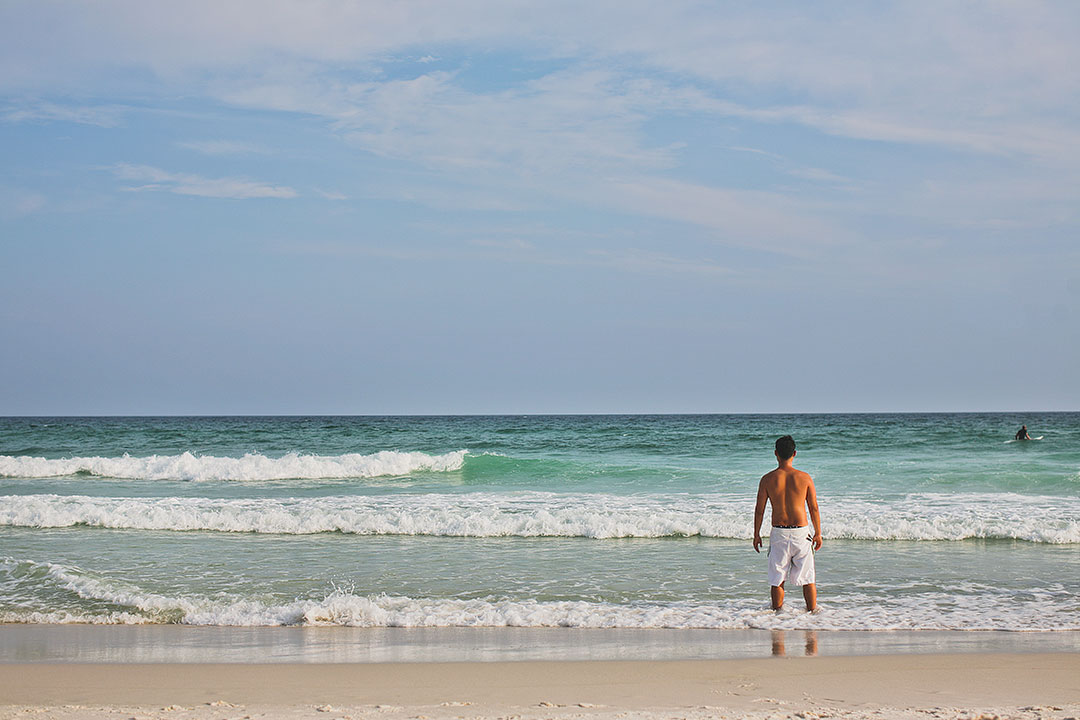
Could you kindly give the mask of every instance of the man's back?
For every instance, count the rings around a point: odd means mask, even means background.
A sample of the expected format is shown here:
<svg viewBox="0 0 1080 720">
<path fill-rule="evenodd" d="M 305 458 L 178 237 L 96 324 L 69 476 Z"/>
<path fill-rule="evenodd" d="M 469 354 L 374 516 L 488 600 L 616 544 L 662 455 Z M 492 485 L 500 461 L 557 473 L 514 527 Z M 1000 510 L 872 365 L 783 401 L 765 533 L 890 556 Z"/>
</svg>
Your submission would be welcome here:
<svg viewBox="0 0 1080 720">
<path fill-rule="evenodd" d="M 770 533 L 769 574 L 773 609 L 778 610 L 783 606 L 785 580 L 802 587 L 807 610 L 815 610 L 817 597 L 813 551 L 820 549 L 822 542 L 820 515 L 813 481 L 809 474 L 794 468 L 792 464 L 796 452 L 794 439 L 788 435 L 777 439 L 775 451 L 778 467 L 761 478 L 755 503 L 753 547 L 758 553 L 763 543 L 760 532 L 767 503 L 772 505 L 772 529 Z M 812 536 L 808 530 L 807 517 L 808 511 L 814 527 Z"/>
<path fill-rule="evenodd" d="M 813 494 L 813 482 L 809 474 L 789 466 L 779 467 L 762 477 L 761 486 L 767 494 L 772 510 L 772 526 L 800 527 L 807 525 L 806 507 L 810 499 L 816 506 L 816 499 Z"/>
</svg>

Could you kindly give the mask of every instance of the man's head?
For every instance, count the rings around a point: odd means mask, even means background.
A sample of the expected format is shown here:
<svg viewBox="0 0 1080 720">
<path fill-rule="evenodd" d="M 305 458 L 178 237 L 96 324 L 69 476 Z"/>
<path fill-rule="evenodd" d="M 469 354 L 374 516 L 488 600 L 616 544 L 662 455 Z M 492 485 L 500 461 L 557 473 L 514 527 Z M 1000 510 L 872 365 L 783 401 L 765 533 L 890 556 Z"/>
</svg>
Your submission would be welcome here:
<svg viewBox="0 0 1080 720">
<path fill-rule="evenodd" d="M 775 445 L 775 453 L 778 459 L 782 461 L 789 459 L 795 455 L 796 451 L 795 442 L 791 435 L 786 435 L 777 439 Z"/>
</svg>

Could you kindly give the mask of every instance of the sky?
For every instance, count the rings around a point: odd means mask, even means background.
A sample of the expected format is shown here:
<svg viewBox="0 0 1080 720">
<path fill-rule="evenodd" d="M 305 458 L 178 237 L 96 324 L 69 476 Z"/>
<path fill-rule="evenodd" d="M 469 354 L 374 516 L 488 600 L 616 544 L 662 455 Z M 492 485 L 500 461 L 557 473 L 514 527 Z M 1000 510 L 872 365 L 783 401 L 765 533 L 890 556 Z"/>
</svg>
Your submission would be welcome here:
<svg viewBox="0 0 1080 720">
<path fill-rule="evenodd" d="M 0 415 L 165 414 L 369 414 L 1002 411 L 1080 410 L 1080 4 L 1070 2 L 574 2 L 192 0 L 182 3 L 4 0 L 0 16 Z"/>
</svg>

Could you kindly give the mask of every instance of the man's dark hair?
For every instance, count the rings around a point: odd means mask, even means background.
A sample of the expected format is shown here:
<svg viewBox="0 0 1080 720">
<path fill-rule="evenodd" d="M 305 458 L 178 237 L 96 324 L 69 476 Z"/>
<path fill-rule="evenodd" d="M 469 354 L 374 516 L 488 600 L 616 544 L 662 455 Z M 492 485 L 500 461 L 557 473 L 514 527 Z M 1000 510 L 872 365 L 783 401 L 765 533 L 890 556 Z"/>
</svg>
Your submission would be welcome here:
<svg viewBox="0 0 1080 720">
<path fill-rule="evenodd" d="M 775 445 L 776 454 L 780 460 L 785 460 L 791 458 L 795 453 L 796 448 L 795 443 L 791 435 L 786 435 L 777 439 Z"/>
</svg>

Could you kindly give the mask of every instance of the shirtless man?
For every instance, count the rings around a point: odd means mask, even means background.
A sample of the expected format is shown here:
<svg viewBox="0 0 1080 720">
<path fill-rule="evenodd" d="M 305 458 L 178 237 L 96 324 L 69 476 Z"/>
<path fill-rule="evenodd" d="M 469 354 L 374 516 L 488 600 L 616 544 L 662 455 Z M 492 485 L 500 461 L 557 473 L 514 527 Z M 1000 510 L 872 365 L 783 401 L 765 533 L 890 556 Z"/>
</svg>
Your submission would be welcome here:
<svg viewBox="0 0 1080 720">
<path fill-rule="evenodd" d="M 822 543 L 821 524 L 814 483 L 810 475 L 794 468 L 792 464 L 796 453 L 794 439 L 788 435 L 777 439 L 774 448 L 779 467 L 761 478 L 755 508 L 753 545 L 758 553 L 763 542 L 760 533 L 767 502 L 772 504 L 772 527 L 769 550 L 769 580 L 771 588 L 772 609 L 780 611 L 784 600 L 784 582 L 790 579 L 794 585 L 801 585 L 806 606 L 810 612 L 817 608 L 814 558 L 813 551 L 820 549 Z M 807 523 L 807 507 L 814 530 L 811 536 Z"/>
</svg>

